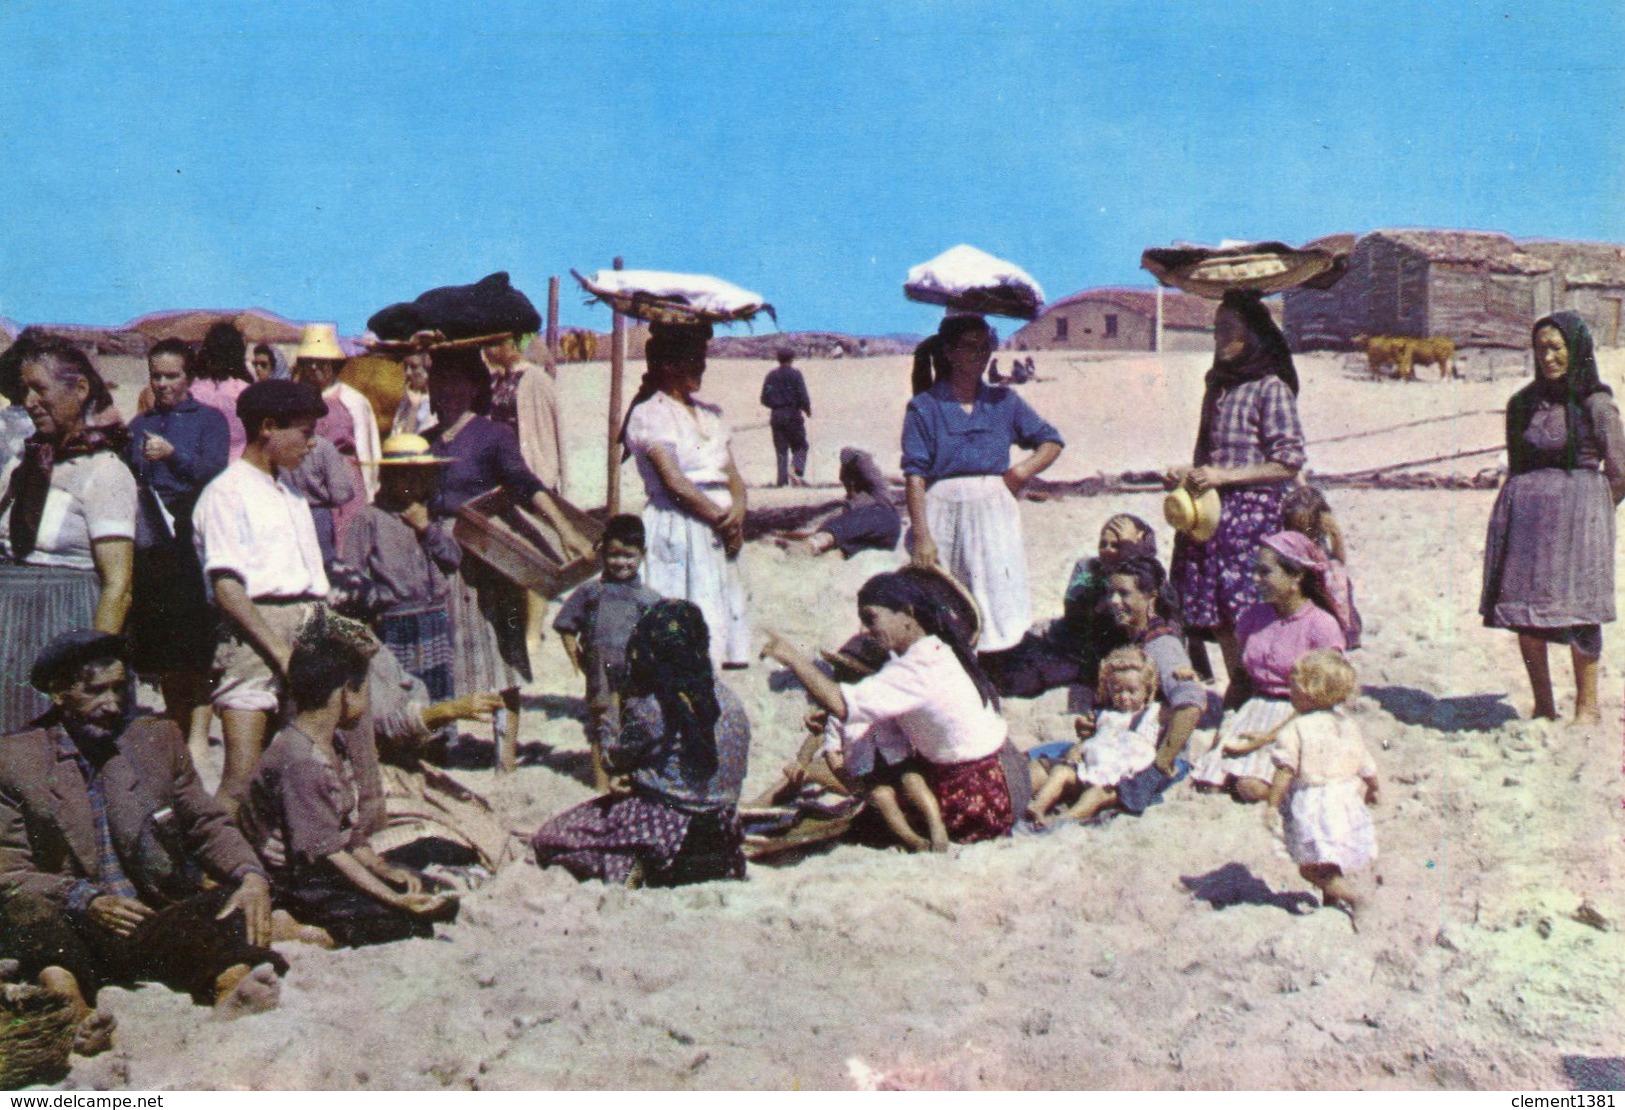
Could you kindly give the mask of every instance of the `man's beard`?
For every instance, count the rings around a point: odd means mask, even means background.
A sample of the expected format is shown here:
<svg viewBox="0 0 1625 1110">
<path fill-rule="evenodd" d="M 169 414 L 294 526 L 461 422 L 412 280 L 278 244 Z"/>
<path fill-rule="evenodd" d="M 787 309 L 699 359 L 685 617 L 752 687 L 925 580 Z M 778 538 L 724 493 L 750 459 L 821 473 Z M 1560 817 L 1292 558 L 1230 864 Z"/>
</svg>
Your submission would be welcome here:
<svg viewBox="0 0 1625 1110">
<path fill-rule="evenodd" d="M 125 711 L 117 714 L 105 714 L 92 718 L 63 719 L 63 727 L 85 755 L 102 754 L 111 754 L 117 740 L 122 734 L 129 720 L 129 713 Z"/>
</svg>

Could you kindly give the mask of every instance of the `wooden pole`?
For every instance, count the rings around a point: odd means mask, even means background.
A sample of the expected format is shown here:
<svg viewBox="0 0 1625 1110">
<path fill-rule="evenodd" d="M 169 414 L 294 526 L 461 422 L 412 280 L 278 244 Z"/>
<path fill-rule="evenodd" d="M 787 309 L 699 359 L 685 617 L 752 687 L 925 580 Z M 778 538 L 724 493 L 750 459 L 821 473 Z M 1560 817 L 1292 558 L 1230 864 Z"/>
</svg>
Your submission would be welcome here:
<svg viewBox="0 0 1625 1110">
<path fill-rule="evenodd" d="M 559 276 L 551 276 L 549 280 L 545 340 L 547 356 L 546 368 L 556 378 L 560 354 L 559 345 L 560 338 L 559 325 L 560 281 Z"/>
<path fill-rule="evenodd" d="M 608 410 L 608 439 L 606 500 L 607 514 L 612 516 L 620 512 L 621 424 L 626 345 L 626 332 L 624 318 L 617 312 L 613 314 L 611 340 L 611 371 Z M 613 268 L 620 271 L 624 268 L 623 258 L 617 256 L 613 261 Z"/>
</svg>

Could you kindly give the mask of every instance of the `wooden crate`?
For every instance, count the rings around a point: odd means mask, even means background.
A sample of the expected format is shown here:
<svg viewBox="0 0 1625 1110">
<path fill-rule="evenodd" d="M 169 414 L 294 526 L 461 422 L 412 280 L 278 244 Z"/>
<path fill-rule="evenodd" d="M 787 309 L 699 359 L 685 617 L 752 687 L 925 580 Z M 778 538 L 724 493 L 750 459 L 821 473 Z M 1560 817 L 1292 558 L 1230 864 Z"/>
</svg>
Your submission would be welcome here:
<svg viewBox="0 0 1625 1110">
<path fill-rule="evenodd" d="M 452 534 L 467 554 L 477 558 L 501 576 L 528 590 L 550 599 L 569 590 L 592 577 L 599 570 L 596 556 L 589 554 L 566 561 L 558 534 L 529 504 L 519 504 L 507 490 L 497 489 L 471 500 L 458 510 Z M 561 498 L 551 498 L 561 513 L 586 538 L 595 543 L 602 537 L 603 525 L 595 518 Z"/>
</svg>

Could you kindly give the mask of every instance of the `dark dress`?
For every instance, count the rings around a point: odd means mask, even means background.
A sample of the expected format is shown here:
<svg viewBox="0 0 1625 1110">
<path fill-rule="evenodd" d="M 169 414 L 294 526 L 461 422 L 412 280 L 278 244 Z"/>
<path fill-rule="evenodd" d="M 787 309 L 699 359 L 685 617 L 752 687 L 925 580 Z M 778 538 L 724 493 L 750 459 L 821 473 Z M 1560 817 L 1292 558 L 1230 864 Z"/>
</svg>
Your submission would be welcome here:
<svg viewBox="0 0 1625 1110">
<path fill-rule="evenodd" d="M 1513 471 L 1497 497 L 1488 528 L 1480 612 L 1487 627 L 1516 629 L 1578 646 L 1592 656 L 1601 650 L 1600 624 L 1615 620 L 1614 579 L 1615 547 L 1615 507 L 1609 481 L 1625 474 L 1625 439 L 1616 402 L 1608 392 L 1598 391 L 1586 399 L 1577 438 L 1578 460 L 1573 470 L 1562 467 L 1568 437 L 1563 404 L 1537 403 L 1523 436 L 1523 450 L 1514 453 Z"/>
<path fill-rule="evenodd" d="M 737 805 L 746 770 L 750 737 L 749 722 L 737 697 L 718 681 L 714 688 L 722 713 L 715 726 L 717 766 L 708 776 L 691 766 L 681 743 L 667 732 L 658 700 L 653 696 L 634 696 L 625 701 L 621 734 L 603 753 L 610 771 L 632 776 L 631 794 L 602 796 L 565 812 L 546 822 L 531 838 L 538 866 L 560 865 L 581 880 L 593 878 L 624 885 L 640 869 L 647 885 L 659 886 L 744 877 L 743 835 Z"/>
<path fill-rule="evenodd" d="M 125 459 L 136 479 L 140 498 L 131 603 L 125 630 L 131 641 L 132 663 L 140 674 L 207 672 L 215 649 L 216 618 L 206 596 L 204 578 L 194 542 L 191 513 L 204 487 L 226 468 L 229 458 L 230 426 L 221 412 L 188 397 L 170 409 L 153 409 L 132 419 Z M 171 442 L 175 450 L 168 458 L 154 462 L 144 458 L 143 446 L 151 433 Z M 156 507 L 159 501 L 174 521 L 171 530 Z"/>
<path fill-rule="evenodd" d="M 526 610 L 525 592 L 475 559 L 465 559 L 455 573 L 449 574 L 449 610 L 455 647 L 453 683 L 458 697 L 474 692 L 515 688 L 532 678 L 525 638 Z M 524 462 L 516 432 L 483 416 L 474 416 L 448 445 L 442 427 L 429 434 L 434 455 L 454 461 L 443 469 L 440 491 L 430 507 L 436 519 L 449 519 L 468 500 L 501 486 L 520 501 L 527 502 L 545 487 Z"/>
</svg>

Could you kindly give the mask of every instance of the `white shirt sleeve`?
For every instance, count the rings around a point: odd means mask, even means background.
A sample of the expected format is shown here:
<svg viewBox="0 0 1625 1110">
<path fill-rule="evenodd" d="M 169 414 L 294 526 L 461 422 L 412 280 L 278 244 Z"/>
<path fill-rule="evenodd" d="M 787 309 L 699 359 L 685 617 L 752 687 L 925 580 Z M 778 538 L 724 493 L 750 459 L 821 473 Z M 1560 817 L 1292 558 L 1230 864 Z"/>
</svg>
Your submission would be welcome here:
<svg viewBox="0 0 1625 1110">
<path fill-rule="evenodd" d="M 89 541 L 118 538 L 134 539 L 138 492 L 134 476 L 121 459 L 109 452 L 92 456 L 94 468 L 83 488 L 81 500 Z"/>
<path fill-rule="evenodd" d="M 246 583 L 251 559 L 249 548 L 251 541 L 240 490 L 231 484 L 221 485 L 218 479 L 206 489 L 195 507 L 193 519 L 196 541 L 205 574 L 222 571 L 232 573 Z"/>
<path fill-rule="evenodd" d="M 673 415 L 657 395 L 636 406 L 626 424 L 627 445 L 637 454 L 646 454 L 655 446 L 665 446 L 675 454 L 679 451 L 678 432 Z"/>
</svg>

